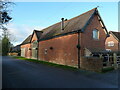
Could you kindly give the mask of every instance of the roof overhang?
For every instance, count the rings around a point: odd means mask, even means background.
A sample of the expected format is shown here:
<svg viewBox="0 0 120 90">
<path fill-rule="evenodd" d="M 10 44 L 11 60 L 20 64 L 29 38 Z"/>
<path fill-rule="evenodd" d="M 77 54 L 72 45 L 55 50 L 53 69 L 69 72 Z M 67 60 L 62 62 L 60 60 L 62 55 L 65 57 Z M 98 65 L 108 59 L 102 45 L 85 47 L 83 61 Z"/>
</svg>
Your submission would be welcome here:
<svg viewBox="0 0 120 90">
<path fill-rule="evenodd" d="M 89 24 L 92 19 L 94 16 L 94 15 L 98 15 L 100 23 L 101 22 L 103 26 L 102 28 L 106 30 L 105 31 L 108 38 L 109 37 L 109 33 L 101 17 L 97 9 L 96 7 L 94 12 L 89 19 L 85 25 L 81 30 L 83 33 L 84 31 Z"/>
</svg>

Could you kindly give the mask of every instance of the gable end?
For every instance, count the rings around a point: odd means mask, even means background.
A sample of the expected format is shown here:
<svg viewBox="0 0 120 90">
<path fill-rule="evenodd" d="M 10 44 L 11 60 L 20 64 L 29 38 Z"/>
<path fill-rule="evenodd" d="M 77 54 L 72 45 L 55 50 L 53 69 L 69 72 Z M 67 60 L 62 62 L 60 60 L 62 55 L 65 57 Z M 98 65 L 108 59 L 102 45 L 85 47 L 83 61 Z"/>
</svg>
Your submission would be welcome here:
<svg viewBox="0 0 120 90">
<path fill-rule="evenodd" d="M 102 25 L 103 30 L 104 29 L 107 36 L 108 38 L 109 36 L 109 34 L 105 25 L 104 24 L 102 19 L 97 9 L 97 7 L 94 12 L 89 19 L 85 25 L 82 29 L 81 31 L 84 32 L 84 31 L 91 21 L 93 19 L 94 15 L 98 15 L 99 20 Z"/>
</svg>

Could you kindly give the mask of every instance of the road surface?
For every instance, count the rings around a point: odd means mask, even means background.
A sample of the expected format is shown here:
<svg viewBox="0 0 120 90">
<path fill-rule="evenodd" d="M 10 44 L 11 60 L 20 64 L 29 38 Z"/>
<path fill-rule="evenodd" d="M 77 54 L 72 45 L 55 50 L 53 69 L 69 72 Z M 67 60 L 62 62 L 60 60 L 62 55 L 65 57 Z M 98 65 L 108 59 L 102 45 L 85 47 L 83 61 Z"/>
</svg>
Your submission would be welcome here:
<svg viewBox="0 0 120 90">
<path fill-rule="evenodd" d="M 2 88 L 117 88 L 118 86 L 118 73 L 117 71 L 113 71 L 108 73 L 103 74 L 99 73 L 84 71 L 83 70 L 77 71 L 68 70 L 56 67 L 36 63 L 23 60 L 13 59 L 12 57 L 4 56 L 2 60 L 2 79 Z"/>
</svg>

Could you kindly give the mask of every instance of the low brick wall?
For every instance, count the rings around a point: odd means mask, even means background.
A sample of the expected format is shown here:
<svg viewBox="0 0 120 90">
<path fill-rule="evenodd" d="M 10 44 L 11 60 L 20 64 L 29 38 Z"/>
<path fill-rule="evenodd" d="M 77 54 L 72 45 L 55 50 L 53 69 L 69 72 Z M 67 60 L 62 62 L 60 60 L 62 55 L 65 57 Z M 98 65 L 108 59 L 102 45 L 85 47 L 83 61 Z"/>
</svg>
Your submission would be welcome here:
<svg viewBox="0 0 120 90">
<path fill-rule="evenodd" d="M 103 67 L 103 60 L 97 57 L 81 57 L 80 67 L 83 69 L 97 72 L 101 72 L 101 71 Z"/>
</svg>

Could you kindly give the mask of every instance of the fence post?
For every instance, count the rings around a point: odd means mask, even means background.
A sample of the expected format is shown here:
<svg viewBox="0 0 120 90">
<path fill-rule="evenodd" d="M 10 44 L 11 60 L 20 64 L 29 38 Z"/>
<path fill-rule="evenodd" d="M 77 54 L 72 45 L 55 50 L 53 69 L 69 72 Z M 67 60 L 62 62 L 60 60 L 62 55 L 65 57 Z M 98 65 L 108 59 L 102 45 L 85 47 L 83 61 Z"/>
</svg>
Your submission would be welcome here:
<svg viewBox="0 0 120 90">
<path fill-rule="evenodd" d="M 99 54 L 100 59 L 104 58 L 101 56 L 104 54 Z"/>
<path fill-rule="evenodd" d="M 102 69 L 103 67 L 103 54 L 99 54 L 100 61 L 101 59 L 102 61 Z"/>
<path fill-rule="evenodd" d="M 114 69 L 117 69 L 118 68 L 117 61 L 117 57 L 116 53 L 113 53 L 113 57 L 114 63 Z"/>
</svg>

